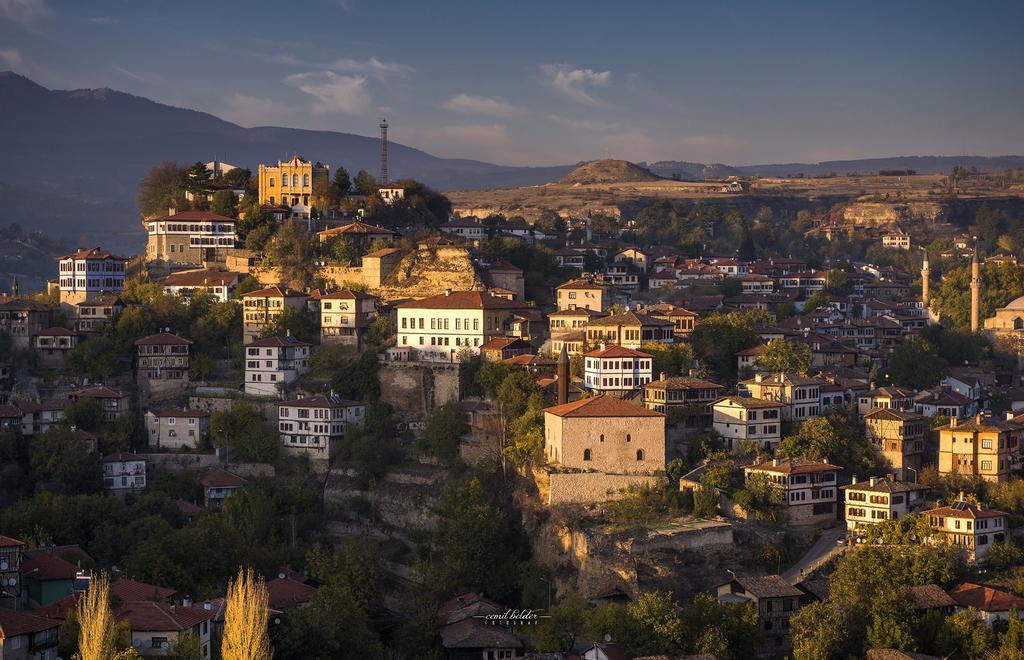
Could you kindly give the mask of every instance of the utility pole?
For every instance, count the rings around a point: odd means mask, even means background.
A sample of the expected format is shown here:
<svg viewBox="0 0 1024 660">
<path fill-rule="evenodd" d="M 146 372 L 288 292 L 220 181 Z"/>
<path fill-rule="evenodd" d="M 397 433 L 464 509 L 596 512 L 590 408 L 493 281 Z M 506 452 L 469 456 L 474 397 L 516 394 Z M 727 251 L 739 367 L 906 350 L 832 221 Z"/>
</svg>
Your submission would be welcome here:
<svg viewBox="0 0 1024 660">
<path fill-rule="evenodd" d="M 382 118 L 379 124 L 380 132 L 380 145 L 381 149 L 380 158 L 380 170 L 377 185 L 384 186 L 388 184 L 388 137 L 387 139 L 388 124 L 386 119 Z"/>
</svg>

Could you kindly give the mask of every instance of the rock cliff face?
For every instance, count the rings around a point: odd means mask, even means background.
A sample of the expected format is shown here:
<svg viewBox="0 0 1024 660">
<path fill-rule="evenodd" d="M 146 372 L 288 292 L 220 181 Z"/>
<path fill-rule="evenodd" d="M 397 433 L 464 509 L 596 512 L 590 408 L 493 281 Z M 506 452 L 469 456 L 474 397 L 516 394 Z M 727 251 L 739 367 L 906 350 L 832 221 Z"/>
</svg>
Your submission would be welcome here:
<svg viewBox="0 0 1024 660">
<path fill-rule="evenodd" d="M 935 202 L 912 202 L 902 203 L 880 202 L 855 202 L 843 208 L 842 219 L 851 226 L 862 227 L 880 227 L 894 225 L 901 222 L 915 222 L 934 223 L 944 221 L 946 217 L 946 210 L 943 204 Z"/>
<path fill-rule="evenodd" d="M 462 247 L 452 246 L 429 246 L 423 245 L 412 251 L 403 258 L 391 273 L 386 276 L 380 288 L 369 293 L 377 295 L 385 302 L 409 298 L 422 298 L 443 293 L 447 288 L 458 291 L 473 290 L 484 290 L 485 286 L 477 274 L 471 261 L 468 250 Z"/>
</svg>

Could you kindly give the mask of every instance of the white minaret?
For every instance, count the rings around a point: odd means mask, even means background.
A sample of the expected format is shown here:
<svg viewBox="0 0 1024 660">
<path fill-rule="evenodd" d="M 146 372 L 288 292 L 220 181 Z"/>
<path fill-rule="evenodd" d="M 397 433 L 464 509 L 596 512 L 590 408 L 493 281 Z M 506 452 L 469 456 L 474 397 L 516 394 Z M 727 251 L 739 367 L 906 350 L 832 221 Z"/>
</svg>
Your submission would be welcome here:
<svg viewBox="0 0 1024 660">
<path fill-rule="evenodd" d="M 922 301 L 926 310 L 926 314 L 929 306 L 930 300 L 929 280 L 930 274 L 929 264 L 927 250 L 924 250 L 923 263 L 921 271 L 922 289 Z"/>
<path fill-rule="evenodd" d="M 971 332 L 977 332 L 979 328 L 980 283 L 980 269 L 977 252 L 977 246 L 975 245 L 974 253 L 972 257 L 971 272 Z"/>
</svg>

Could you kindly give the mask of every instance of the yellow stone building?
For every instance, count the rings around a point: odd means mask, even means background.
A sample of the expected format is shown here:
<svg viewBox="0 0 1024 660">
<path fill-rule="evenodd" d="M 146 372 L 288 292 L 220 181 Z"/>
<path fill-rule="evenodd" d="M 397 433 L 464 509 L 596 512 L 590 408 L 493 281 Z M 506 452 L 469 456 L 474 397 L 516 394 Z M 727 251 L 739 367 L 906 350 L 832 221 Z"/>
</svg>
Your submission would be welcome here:
<svg viewBox="0 0 1024 660">
<path fill-rule="evenodd" d="M 277 165 L 268 165 L 260 164 L 258 172 L 259 201 L 261 205 L 280 206 L 291 208 L 293 217 L 308 218 L 313 210 L 323 211 L 324 201 L 321 197 L 329 184 L 329 167 L 320 163 L 313 163 L 295 154 L 289 161 L 279 161 Z"/>
</svg>

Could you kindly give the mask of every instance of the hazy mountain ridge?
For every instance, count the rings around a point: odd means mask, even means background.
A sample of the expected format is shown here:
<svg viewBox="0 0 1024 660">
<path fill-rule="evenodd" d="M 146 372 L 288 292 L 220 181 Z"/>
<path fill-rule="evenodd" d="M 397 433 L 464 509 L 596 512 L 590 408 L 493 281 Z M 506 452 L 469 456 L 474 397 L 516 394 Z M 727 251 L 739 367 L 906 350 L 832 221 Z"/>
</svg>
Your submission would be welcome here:
<svg viewBox="0 0 1024 660">
<path fill-rule="evenodd" d="M 136 184 L 150 166 L 167 159 L 185 163 L 215 158 L 254 169 L 260 163 L 297 154 L 355 171 L 363 168 L 375 174 L 379 159 L 378 138 L 329 131 L 270 127 L 245 128 L 200 111 L 174 107 L 112 89 L 51 90 L 12 72 L 0 72 L 0 141 L 4 153 L 0 165 L 0 226 L 14 222 L 49 234 L 129 252 L 141 250 L 144 235 L 135 210 Z M 978 157 L 913 156 L 856 160 L 740 166 L 661 160 L 647 166 L 655 176 L 696 180 L 741 175 L 776 176 L 858 172 L 867 174 L 882 169 L 913 169 L 921 173 L 947 172 L 955 164 L 986 170 L 1024 167 L 1024 156 Z M 541 167 L 504 166 L 468 159 L 443 158 L 394 142 L 389 148 L 391 178 L 413 177 L 441 190 L 520 187 L 556 182 L 584 163 Z"/>
</svg>

